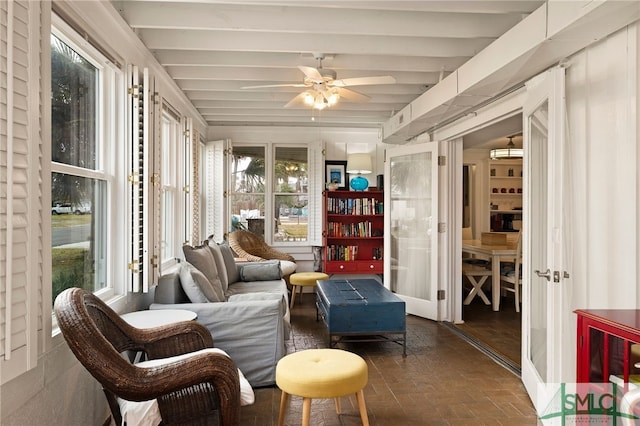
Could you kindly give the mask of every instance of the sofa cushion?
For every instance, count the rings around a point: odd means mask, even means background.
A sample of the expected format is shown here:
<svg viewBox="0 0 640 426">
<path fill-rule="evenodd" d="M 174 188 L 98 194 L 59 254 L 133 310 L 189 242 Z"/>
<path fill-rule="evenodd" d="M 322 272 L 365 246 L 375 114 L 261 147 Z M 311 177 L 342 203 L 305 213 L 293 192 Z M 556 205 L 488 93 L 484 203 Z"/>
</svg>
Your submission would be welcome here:
<svg viewBox="0 0 640 426">
<path fill-rule="evenodd" d="M 174 271 L 161 275 L 158 280 L 158 284 L 155 289 L 154 294 L 154 303 L 163 304 L 176 304 L 191 303 L 188 297 L 182 287 L 179 272 L 180 268 L 176 268 Z"/>
<path fill-rule="evenodd" d="M 279 261 L 254 262 L 239 265 L 240 279 L 245 282 L 256 281 L 264 281 L 277 280 L 283 277 Z"/>
<path fill-rule="evenodd" d="M 189 300 L 194 303 L 201 303 L 208 302 L 208 300 L 201 289 L 202 286 L 210 286 L 210 285 L 206 277 L 195 267 L 187 262 L 180 265 L 179 276 L 180 274 L 180 283 Z"/>
<path fill-rule="evenodd" d="M 280 260 L 280 266 L 282 271 L 282 275 L 285 276 L 290 275 L 295 272 L 297 268 L 297 264 L 294 262 L 289 261 L 285 260 Z"/>
<path fill-rule="evenodd" d="M 239 281 L 230 285 L 225 295 L 228 301 L 236 300 L 233 296 L 241 294 L 258 293 L 271 293 L 280 295 L 286 297 L 288 303 L 288 297 L 287 286 L 283 279 L 277 279 L 279 280 L 267 281 L 253 281 L 249 282 Z"/>
<path fill-rule="evenodd" d="M 213 255 L 216 264 L 216 268 L 218 273 L 222 287 L 223 293 L 227 290 L 229 283 L 228 275 L 225 262 L 220 248 L 215 241 L 205 240 L 204 244 L 208 244 L 209 247 Z"/>
<path fill-rule="evenodd" d="M 225 263 L 229 285 L 230 284 L 240 281 L 240 277 L 238 269 L 235 260 L 234 255 L 227 241 L 223 241 L 219 246 Z"/>
<path fill-rule="evenodd" d="M 188 245 L 183 245 L 183 251 L 186 261 L 202 272 L 207 279 L 210 285 L 210 288 L 201 288 L 202 291 L 209 300 L 210 301 L 219 301 L 218 289 L 222 290 L 222 284 L 219 277 L 214 257 L 208 244 L 195 247 Z"/>
<path fill-rule="evenodd" d="M 192 303 L 218 302 L 222 302 L 226 301 L 222 287 L 219 283 L 221 281 L 217 281 L 218 285 L 211 283 L 202 272 L 188 262 L 186 262 L 181 265 L 180 272 L 180 281 L 183 289 Z"/>
</svg>

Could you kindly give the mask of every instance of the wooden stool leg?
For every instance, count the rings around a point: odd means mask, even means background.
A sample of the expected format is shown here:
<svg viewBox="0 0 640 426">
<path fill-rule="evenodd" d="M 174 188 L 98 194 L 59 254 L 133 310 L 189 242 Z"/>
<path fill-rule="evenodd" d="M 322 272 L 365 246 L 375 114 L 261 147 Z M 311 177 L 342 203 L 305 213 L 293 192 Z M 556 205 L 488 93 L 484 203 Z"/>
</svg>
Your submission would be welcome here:
<svg viewBox="0 0 640 426">
<path fill-rule="evenodd" d="M 340 398 L 338 397 L 337 397 L 333 399 L 335 399 L 336 412 L 337 414 L 341 414 L 341 405 Z"/>
<path fill-rule="evenodd" d="M 299 286 L 299 295 L 300 303 L 302 303 L 302 298 L 303 290 L 304 286 Z"/>
<path fill-rule="evenodd" d="M 303 398 L 303 403 L 302 422 L 302 426 L 309 426 L 310 419 L 311 403 L 311 398 Z"/>
<path fill-rule="evenodd" d="M 369 426 L 368 418 L 365 401 L 364 397 L 363 390 L 359 390 L 356 394 L 356 396 L 358 403 L 360 413 L 363 425 L 364 426 Z"/>
<path fill-rule="evenodd" d="M 292 310 L 294 306 L 296 294 L 296 290 L 298 286 L 294 285 L 293 284 L 292 290 L 290 308 L 290 310 Z"/>
<path fill-rule="evenodd" d="M 287 392 L 282 391 L 280 409 L 278 422 L 278 426 L 283 426 L 284 422 L 285 414 L 287 406 L 288 396 Z"/>
</svg>

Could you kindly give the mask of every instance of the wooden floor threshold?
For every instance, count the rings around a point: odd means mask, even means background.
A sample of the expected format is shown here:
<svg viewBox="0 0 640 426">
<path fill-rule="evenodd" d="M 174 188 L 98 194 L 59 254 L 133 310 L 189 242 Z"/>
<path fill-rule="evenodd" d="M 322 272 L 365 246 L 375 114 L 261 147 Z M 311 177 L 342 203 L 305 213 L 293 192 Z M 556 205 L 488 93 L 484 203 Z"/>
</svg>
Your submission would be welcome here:
<svg viewBox="0 0 640 426">
<path fill-rule="evenodd" d="M 450 322 L 442 322 L 442 324 L 464 340 L 496 362 L 515 375 L 521 378 L 521 370 L 520 366 L 514 363 L 509 359 L 462 330 L 454 324 Z"/>
</svg>

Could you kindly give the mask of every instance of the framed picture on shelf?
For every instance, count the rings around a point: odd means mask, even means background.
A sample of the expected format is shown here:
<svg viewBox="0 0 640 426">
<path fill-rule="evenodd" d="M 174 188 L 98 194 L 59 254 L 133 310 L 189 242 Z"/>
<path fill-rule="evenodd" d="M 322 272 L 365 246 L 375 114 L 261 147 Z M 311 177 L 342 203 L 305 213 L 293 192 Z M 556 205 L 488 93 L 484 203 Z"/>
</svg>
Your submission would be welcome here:
<svg viewBox="0 0 640 426">
<path fill-rule="evenodd" d="M 348 181 L 348 174 L 346 170 L 347 161 L 325 161 L 325 189 L 347 189 Z"/>
</svg>

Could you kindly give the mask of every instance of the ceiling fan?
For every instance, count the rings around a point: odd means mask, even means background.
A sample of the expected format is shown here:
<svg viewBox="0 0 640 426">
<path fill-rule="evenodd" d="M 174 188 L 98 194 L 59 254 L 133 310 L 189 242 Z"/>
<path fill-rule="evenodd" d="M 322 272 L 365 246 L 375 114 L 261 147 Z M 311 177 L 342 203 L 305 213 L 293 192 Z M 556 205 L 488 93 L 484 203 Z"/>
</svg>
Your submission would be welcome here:
<svg viewBox="0 0 640 426">
<path fill-rule="evenodd" d="M 296 96 L 284 106 L 289 107 L 299 104 L 305 104 L 316 109 L 322 109 L 336 104 L 340 98 L 344 98 L 350 101 L 357 102 L 366 102 L 370 99 L 368 96 L 346 88 L 349 86 L 368 85 L 389 84 L 393 84 L 397 81 L 391 76 L 356 77 L 338 80 L 336 71 L 329 69 L 322 68 L 322 61 L 325 55 L 321 53 L 314 53 L 314 57 L 317 61 L 317 67 L 297 66 L 304 74 L 304 78 L 302 83 L 290 83 L 269 85 L 247 86 L 241 89 L 271 88 L 280 87 L 293 87 L 306 88 L 306 90 Z"/>
</svg>

